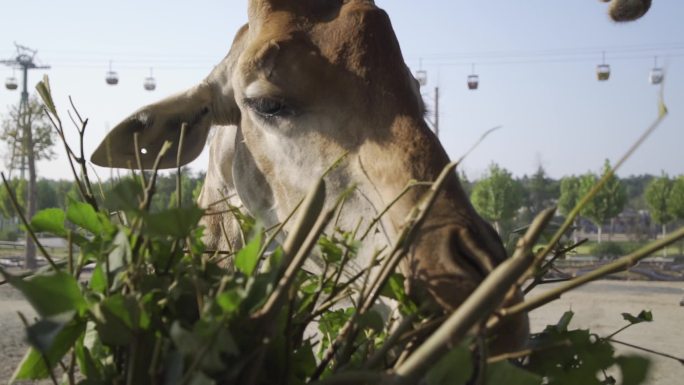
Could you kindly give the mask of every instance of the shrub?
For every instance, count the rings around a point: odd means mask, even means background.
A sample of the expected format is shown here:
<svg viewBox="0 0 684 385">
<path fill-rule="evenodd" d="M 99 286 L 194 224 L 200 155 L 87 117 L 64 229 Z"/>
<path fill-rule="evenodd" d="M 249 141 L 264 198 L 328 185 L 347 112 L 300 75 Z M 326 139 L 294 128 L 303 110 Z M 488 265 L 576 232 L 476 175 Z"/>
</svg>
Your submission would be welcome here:
<svg viewBox="0 0 684 385">
<path fill-rule="evenodd" d="M 15 229 L 9 229 L 5 228 L 5 229 L 0 230 L 0 240 L 14 242 L 18 240 L 20 236 L 19 231 Z"/>
<path fill-rule="evenodd" d="M 615 242 L 602 242 L 594 245 L 591 250 L 592 254 L 600 259 L 607 259 L 611 260 L 625 255 L 626 251 L 627 251 L 625 247 L 619 243 Z"/>
</svg>

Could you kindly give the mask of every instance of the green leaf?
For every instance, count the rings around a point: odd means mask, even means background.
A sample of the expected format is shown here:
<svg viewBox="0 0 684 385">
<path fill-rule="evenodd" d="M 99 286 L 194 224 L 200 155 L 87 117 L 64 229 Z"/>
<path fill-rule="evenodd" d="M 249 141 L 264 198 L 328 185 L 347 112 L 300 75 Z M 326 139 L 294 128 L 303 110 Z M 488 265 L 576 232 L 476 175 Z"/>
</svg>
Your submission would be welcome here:
<svg viewBox="0 0 684 385">
<path fill-rule="evenodd" d="M 261 246 L 261 231 L 257 231 L 256 234 L 249 243 L 240 250 L 238 252 L 235 258 L 235 266 L 239 271 L 248 276 L 252 275 L 259 261 L 259 253 Z"/>
<path fill-rule="evenodd" d="M 124 230 L 120 230 L 114 237 L 112 244 L 113 248 L 108 256 L 110 273 L 114 274 L 127 265 L 131 261 L 132 255 L 132 251 L 129 239 L 127 234 Z"/>
<path fill-rule="evenodd" d="M 204 210 L 197 207 L 184 207 L 165 210 L 157 213 L 145 214 L 144 216 L 147 229 L 151 235 L 164 236 L 171 236 L 177 238 L 184 238 L 190 235 L 197 225 L 197 224 L 204 214 Z"/>
<path fill-rule="evenodd" d="M 127 344 L 135 331 L 148 329 L 150 322 L 150 318 L 143 308 L 133 296 L 124 296 L 120 294 L 116 294 L 93 306 L 93 313 L 97 321 L 97 330 L 103 342 L 109 344 L 118 346 Z"/>
<path fill-rule="evenodd" d="M 628 313 L 622 313 L 623 318 L 631 324 L 636 324 L 644 322 L 652 322 L 653 320 L 652 312 L 650 311 L 643 310 L 636 316 L 632 315 Z"/>
<path fill-rule="evenodd" d="M 101 293 L 105 293 L 106 289 L 107 281 L 103 267 L 99 262 L 93 270 L 90 281 L 90 287 L 93 291 Z"/>
<path fill-rule="evenodd" d="M 292 356 L 292 361 L 293 375 L 300 379 L 306 379 L 316 368 L 317 364 L 315 356 L 313 352 L 313 348 L 310 341 L 308 340 L 303 342 L 301 347 L 296 350 Z"/>
<path fill-rule="evenodd" d="M 97 364 L 93 358 L 90 350 L 81 343 L 77 343 L 75 347 L 75 352 L 78 364 L 79 370 L 81 374 L 92 381 L 102 380 Z M 81 382 L 79 385 L 83 385 Z"/>
<path fill-rule="evenodd" d="M 76 279 L 72 276 L 64 272 L 54 272 L 25 279 L 22 279 L 9 274 L 0 268 L 0 271 L 11 285 L 19 290 L 29 302 L 39 315 L 44 318 L 71 311 L 77 311 L 81 315 L 87 310 L 87 304 L 81 293 L 79 285 Z"/>
<path fill-rule="evenodd" d="M 404 280 L 404 275 L 397 273 L 393 273 L 390 277 L 385 285 L 382 289 L 380 295 L 393 299 L 399 302 L 401 311 L 405 314 L 412 314 L 418 311 L 417 307 L 413 301 L 411 301 L 405 291 Z"/>
<path fill-rule="evenodd" d="M 31 325 L 27 328 L 27 340 L 31 346 L 42 352 L 48 352 L 51 348 L 55 339 L 64 328 L 74 319 L 75 313 L 74 311 L 69 311 L 64 313 L 38 320 L 35 324 Z"/>
<path fill-rule="evenodd" d="M 95 235 L 101 235 L 106 230 L 112 230 L 113 226 L 109 221 L 102 213 L 98 213 L 90 204 L 76 201 L 71 198 L 67 210 L 67 219 L 76 225 L 86 230 Z"/>
<path fill-rule="evenodd" d="M 194 326 L 192 331 L 183 328 L 177 320 L 172 324 L 170 334 L 172 340 L 179 351 L 185 355 L 191 357 L 202 357 L 200 367 L 209 372 L 221 371 L 226 368 L 227 363 L 224 356 L 236 356 L 240 353 L 235 341 L 229 331 L 220 324 L 213 324 L 205 320 L 200 320 Z"/>
<path fill-rule="evenodd" d="M 131 178 L 123 180 L 116 184 L 112 190 L 105 196 L 104 205 L 109 211 L 124 211 L 130 213 L 134 213 L 139 212 L 140 197 L 143 195 L 143 190 L 140 184 L 135 180 Z"/>
<path fill-rule="evenodd" d="M 619 356 L 616 361 L 622 373 L 622 379 L 623 377 L 622 385 L 639 385 L 644 383 L 648 373 L 650 365 L 650 361 L 646 358 L 638 356 Z"/>
<path fill-rule="evenodd" d="M 190 381 L 189 385 L 214 385 L 217 383 L 216 382 L 201 372 L 195 372 L 192 377 Z"/>
<path fill-rule="evenodd" d="M 367 328 L 376 331 L 374 332 L 380 333 L 384 329 L 385 325 L 384 321 L 381 315 L 376 311 L 369 311 L 361 316 L 358 320 L 359 327 L 363 329 Z"/>
<path fill-rule="evenodd" d="M 75 343 L 85 330 L 85 322 L 77 321 L 73 321 L 66 326 L 55 336 L 51 345 L 47 351 L 42 355 L 36 348 L 30 348 L 27 352 L 11 378 L 9 383 L 19 380 L 32 380 L 48 378 L 51 369 L 53 369 Z M 49 363 L 49 367 L 45 365 L 45 358 Z"/>
<path fill-rule="evenodd" d="M 216 297 L 216 301 L 223 311 L 228 314 L 232 314 L 238 310 L 241 303 L 245 296 L 237 290 L 239 289 L 226 290 L 228 291 L 223 292 Z"/>
<path fill-rule="evenodd" d="M 464 344 L 455 348 L 438 360 L 427 372 L 425 380 L 428 385 L 461 385 L 466 383 L 472 376 L 473 366 L 471 354 L 466 345 Z M 506 381 L 501 384 L 507 383 Z"/>
<path fill-rule="evenodd" d="M 65 229 L 64 224 L 66 217 L 65 213 L 61 209 L 53 208 L 49 208 L 40 211 L 34 215 L 31 221 L 31 226 L 35 232 L 47 232 L 61 237 L 65 237 L 67 233 Z"/>
<path fill-rule="evenodd" d="M 566 311 L 561 317 L 558 323 L 557 322 L 556 329 L 559 331 L 567 331 L 570 323 L 574 315 L 574 311 Z"/>
<path fill-rule="evenodd" d="M 318 241 L 318 246 L 325 261 L 329 263 L 337 263 L 342 259 L 343 253 L 342 249 L 331 239 L 327 237 L 321 237 Z"/>
<path fill-rule="evenodd" d="M 517 367 L 506 361 L 502 361 L 487 366 L 486 373 L 486 385 L 498 385 L 502 384 L 511 385 L 540 385 L 543 381 L 542 377 L 518 367 Z"/>
</svg>

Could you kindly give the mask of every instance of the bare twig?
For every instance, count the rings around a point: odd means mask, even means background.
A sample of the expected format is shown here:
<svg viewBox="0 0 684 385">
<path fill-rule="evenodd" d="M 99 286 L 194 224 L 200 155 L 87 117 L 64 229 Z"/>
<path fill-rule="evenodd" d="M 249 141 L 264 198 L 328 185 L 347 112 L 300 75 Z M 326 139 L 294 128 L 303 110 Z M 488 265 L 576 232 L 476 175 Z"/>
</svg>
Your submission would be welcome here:
<svg viewBox="0 0 684 385">
<path fill-rule="evenodd" d="M 645 141 L 659 126 L 667 115 L 667 109 L 663 101 L 663 97 L 661 92 L 659 103 L 659 114 L 657 118 L 637 140 L 618 161 L 592 188 L 576 205 L 567 216 L 565 221 L 540 253 L 535 258 L 535 266 L 540 265 L 558 243 L 563 235 L 572 225 L 575 219 L 586 205 L 625 162 Z M 521 282 L 526 281 L 534 272 L 533 268 L 521 278 Z M 526 293 L 531 290 L 536 283 L 533 281 L 525 290 Z"/>
<path fill-rule="evenodd" d="M 473 326 L 482 321 L 483 315 L 491 314 L 500 304 L 503 299 L 520 277 L 530 266 L 534 259 L 531 253 L 531 248 L 536 242 L 543 229 L 553 216 L 554 209 L 547 209 L 537 216 L 523 238 L 520 239 L 513 257 L 503 262 L 487 276 L 474 292 L 449 317 L 440 328 L 436 331 L 401 365 L 396 370 L 396 383 L 413 384 L 421 377 L 434 362 L 448 352 L 450 347 L 459 342 Z"/>
<path fill-rule="evenodd" d="M 617 272 L 623 271 L 635 265 L 636 263 L 661 249 L 684 238 L 684 227 L 683 227 L 668 235 L 668 236 L 643 247 L 638 250 L 611 263 L 603 266 L 591 272 L 571 280 L 560 286 L 523 302 L 502 310 L 502 315 L 508 316 L 535 309 L 558 298 L 564 293 L 587 283 Z"/>
<path fill-rule="evenodd" d="M 635 345 L 617 340 L 611 338 L 607 339 L 611 342 L 627 346 L 636 349 L 640 350 L 657 355 L 675 360 L 679 362 L 680 364 L 684 365 L 684 358 L 678 357 L 665 353 L 660 352 L 650 349 Z"/>
<path fill-rule="evenodd" d="M 38 351 L 54 385 L 58 385 L 59 384 L 57 380 L 51 365 L 47 356 L 42 350 L 35 347 L 32 348 Z M 18 315 L 27 330 L 29 327 L 29 323 L 23 313 L 17 312 Z"/>
<path fill-rule="evenodd" d="M 31 225 L 24 214 L 18 202 L 16 197 L 9 184 L 5 177 L 4 173 L 0 173 L 3 181 L 4 187 L 6 188 L 9 197 L 16 212 L 19 216 L 22 222 L 26 228 L 28 233 L 42 254 L 48 262 L 52 268 L 56 271 L 60 271 L 60 268 L 55 262 L 46 250 L 39 241 L 37 236 L 33 230 Z"/>
<path fill-rule="evenodd" d="M 183 122 L 181 126 L 178 148 L 177 147 L 176 167 L 177 165 L 176 182 L 176 187 L 177 207 L 180 208 L 182 199 L 182 184 L 181 161 L 182 151 L 186 133 L 187 127 L 187 123 Z"/>
</svg>

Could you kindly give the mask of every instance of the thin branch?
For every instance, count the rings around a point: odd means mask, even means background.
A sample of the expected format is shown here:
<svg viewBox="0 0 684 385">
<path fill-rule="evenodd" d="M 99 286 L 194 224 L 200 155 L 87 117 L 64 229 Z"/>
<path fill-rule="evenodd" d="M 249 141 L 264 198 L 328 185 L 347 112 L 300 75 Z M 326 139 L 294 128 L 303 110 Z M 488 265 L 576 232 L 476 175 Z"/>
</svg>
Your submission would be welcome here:
<svg viewBox="0 0 684 385">
<path fill-rule="evenodd" d="M 349 371 L 336 374 L 323 380 L 311 382 L 312 385 L 348 385 L 355 384 L 353 385 L 372 384 L 384 384 L 393 377 L 391 375 L 376 371 Z"/>
<path fill-rule="evenodd" d="M 141 183 L 144 189 L 147 185 L 147 183 L 140 153 L 141 150 L 139 144 L 139 133 L 135 132 L 133 136 L 134 146 L 134 150 L 137 167 L 140 171 L 141 175 Z"/>
<path fill-rule="evenodd" d="M 177 207 L 180 208 L 182 199 L 182 183 L 181 164 L 182 150 L 184 142 L 187 129 L 187 123 L 183 122 L 181 126 L 179 142 L 177 151 L 176 164 L 177 166 L 176 181 Z"/>
<path fill-rule="evenodd" d="M 24 214 L 19 204 L 17 199 L 8 182 L 5 177 L 4 172 L 0 173 L 5 187 L 7 189 L 8 195 L 16 212 L 19 216 L 27 231 L 31 238 L 50 265 L 55 271 L 61 271 L 60 267 L 54 261 L 47 251 L 39 241 L 37 236 L 33 230 L 31 225 Z"/>
<path fill-rule="evenodd" d="M 48 358 L 46 354 L 40 349 L 33 347 L 33 349 L 37 350 L 39 353 L 47 370 L 54 385 L 59 385 L 55 375 Z M 29 323 L 23 313 L 17 311 L 17 313 L 25 327 L 27 330 L 29 327 Z"/>
<path fill-rule="evenodd" d="M 430 366 L 450 350 L 455 344 L 459 343 L 469 330 L 478 323 L 482 321 L 484 315 L 490 314 L 499 306 L 501 302 L 520 277 L 530 266 L 534 260 L 531 250 L 544 228 L 552 218 L 555 210 L 547 209 L 537 216 L 525 235 L 518 242 L 514 255 L 502 263 L 489 274 L 476 289 L 449 317 L 440 328 L 436 331 L 401 365 L 396 369 L 397 383 L 414 384 L 425 373 Z"/>
<path fill-rule="evenodd" d="M 484 140 L 488 136 L 493 132 L 503 127 L 500 125 L 489 129 L 489 130 L 485 131 L 477 141 L 454 163 L 458 164 L 462 163 L 462 161 L 480 145 Z"/>
<path fill-rule="evenodd" d="M 387 261 L 382 267 L 381 270 L 368 293 L 364 294 L 364 301 L 361 311 L 364 312 L 371 308 L 375 302 L 385 284 L 391 275 L 396 269 L 400 261 L 407 252 L 409 247 L 437 198 L 438 194 L 444 186 L 446 181 L 458 164 L 457 162 L 447 164 L 430 188 L 425 194 L 418 205 L 410 212 L 405 224 L 404 229 L 399 236 Z"/>
<path fill-rule="evenodd" d="M 549 242 L 544 248 L 536 257 L 535 265 L 541 264 L 560 240 L 563 235 L 573 224 L 575 219 L 586 205 L 615 173 L 622 165 L 658 127 L 667 115 L 667 110 L 664 106 L 661 93 L 661 98 L 659 102 L 660 111 L 658 117 L 627 151 L 612 168 L 608 170 L 605 174 L 577 204 L 567 216 L 565 221 L 557 231 Z M 532 268 L 526 275 L 522 277 L 521 282 L 529 278 L 534 273 Z M 525 289 L 528 291 L 534 286 L 532 286 Z"/>
<path fill-rule="evenodd" d="M 562 249 L 554 251 L 554 256 L 547 261 L 541 266 L 539 274 L 535 276 L 533 282 L 528 285 L 523 291 L 524 295 L 528 293 L 537 285 L 551 282 L 555 282 L 555 280 L 544 280 L 544 276 L 548 270 L 552 267 L 555 261 L 561 256 L 587 242 L 589 238 L 585 238 L 572 245 Z"/>
<path fill-rule="evenodd" d="M 409 329 L 418 318 L 418 314 L 414 313 L 404 318 L 394 331 L 384 342 L 380 349 L 375 352 L 366 362 L 363 366 L 364 369 L 371 369 L 380 364 L 383 359 L 385 359 L 388 352 L 400 339 L 403 334 Z"/>
<path fill-rule="evenodd" d="M 84 120 L 79 113 L 77 108 L 76 108 L 72 98 L 69 94 L 68 98 L 71 106 L 78 119 L 81 124 L 80 125 L 84 128 L 82 132 L 81 130 L 81 133 L 84 133 L 85 129 L 85 125 L 87 124 L 87 120 L 88 119 Z"/>
<path fill-rule="evenodd" d="M 565 346 L 569 346 L 572 344 L 567 340 L 557 342 L 539 347 L 529 348 L 518 351 L 506 353 L 495 356 L 490 357 L 486 360 L 488 364 L 493 364 L 499 362 L 513 360 L 517 359 L 524 358 L 532 354 L 547 350 Z"/>
<path fill-rule="evenodd" d="M 676 242 L 681 239 L 684 239 L 684 226 L 670 234 L 666 237 L 643 247 L 638 250 L 611 263 L 603 266 L 591 272 L 571 280 L 562 285 L 530 299 L 505 309 L 501 309 L 502 315 L 508 316 L 535 309 L 558 298 L 564 293 L 587 283 L 617 272 L 623 271 L 633 266 L 641 260 L 649 256 L 655 252 Z"/>
<path fill-rule="evenodd" d="M 610 338 L 609 341 L 612 342 L 630 347 L 636 349 L 640 350 L 657 355 L 675 360 L 679 362 L 680 364 L 684 365 L 684 358 L 678 357 L 665 353 L 660 352 L 650 349 L 635 345 L 617 340 Z"/>
<path fill-rule="evenodd" d="M 297 249 L 297 254 L 292 258 L 274 290 L 267 300 L 263 307 L 252 316 L 256 319 L 264 319 L 268 320 L 279 307 L 285 297 L 299 270 L 310 253 L 324 229 L 333 218 L 336 208 L 346 194 L 345 194 L 337 200 L 335 205 L 318 217 L 316 221 L 310 229 L 307 236 Z M 324 186 L 319 189 L 324 191 Z M 313 195 L 318 195 L 318 190 Z"/>
</svg>

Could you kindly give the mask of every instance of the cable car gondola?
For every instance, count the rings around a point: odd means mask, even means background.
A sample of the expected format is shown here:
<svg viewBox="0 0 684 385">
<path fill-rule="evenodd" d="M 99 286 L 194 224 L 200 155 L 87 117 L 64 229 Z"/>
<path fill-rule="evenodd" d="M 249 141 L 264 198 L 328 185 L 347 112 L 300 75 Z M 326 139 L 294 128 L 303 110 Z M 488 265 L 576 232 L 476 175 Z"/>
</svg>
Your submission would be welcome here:
<svg viewBox="0 0 684 385">
<path fill-rule="evenodd" d="M 109 71 L 107 71 L 106 75 L 105 80 L 108 85 L 117 85 L 119 81 L 118 75 L 117 72 L 113 71 L 112 68 L 111 62 L 110 60 L 109 67 Z"/>
<path fill-rule="evenodd" d="M 650 71 L 649 78 L 650 83 L 654 85 L 657 85 L 662 83 L 664 79 L 664 70 L 660 67 L 658 67 L 657 61 L 657 57 L 655 57 L 654 62 L 654 68 Z"/>
<path fill-rule="evenodd" d="M 603 52 L 603 59 L 602 64 L 597 65 L 596 71 L 597 79 L 600 81 L 606 81 L 610 78 L 610 74 L 611 70 L 609 65 L 605 63 L 605 52 Z"/>
<path fill-rule="evenodd" d="M 12 76 L 7 78 L 6 77 L 5 84 L 6 89 L 11 90 L 16 90 L 18 87 L 18 82 L 16 78 L 17 77 Z"/>
<path fill-rule="evenodd" d="M 472 72 L 467 78 L 467 85 L 469 90 L 477 90 L 479 86 L 479 75 L 475 74 L 474 65 L 473 63 L 472 68 Z"/>
<path fill-rule="evenodd" d="M 152 69 L 150 69 L 150 76 L 146 77 L 143 84 L 144 89 L 148 91 L 152 91 L 156 89 L 156 81 L 152 73 Z"/>
</svg>

